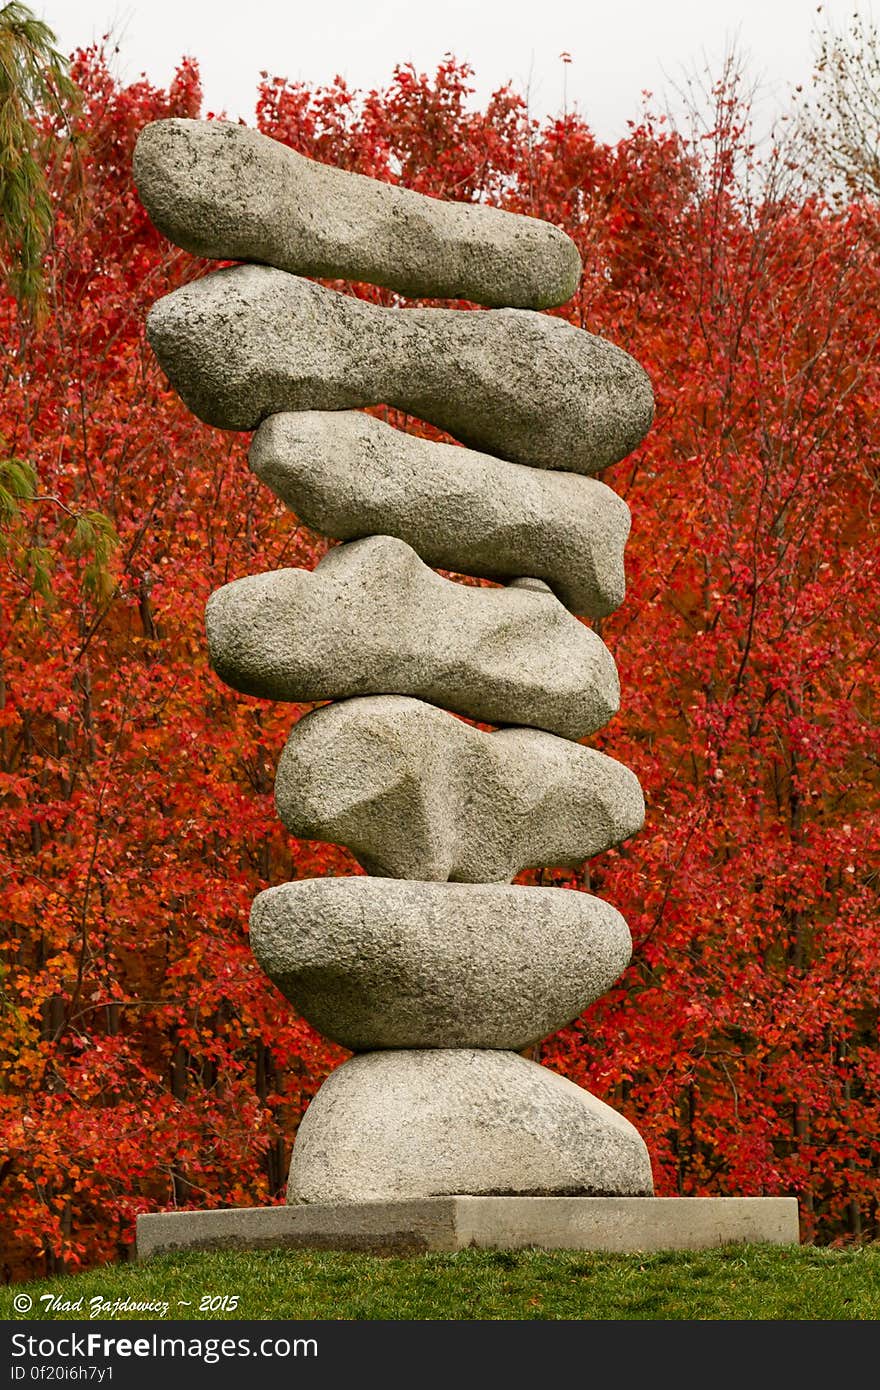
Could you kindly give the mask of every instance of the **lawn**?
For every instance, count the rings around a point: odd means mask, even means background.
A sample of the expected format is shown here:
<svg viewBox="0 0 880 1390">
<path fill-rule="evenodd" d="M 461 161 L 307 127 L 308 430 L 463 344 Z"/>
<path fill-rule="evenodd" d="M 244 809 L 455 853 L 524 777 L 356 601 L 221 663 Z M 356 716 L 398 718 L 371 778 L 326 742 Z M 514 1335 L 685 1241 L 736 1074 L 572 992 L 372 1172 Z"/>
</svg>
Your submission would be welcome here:
<svg viewBox="0 0 880 1390">
<path fill-rule="evenodd" d="M 476 1251 L 391 1258 L 337 1252 L 285 1251 L 188 1253 L 161 1257 L 144 1264 L 106 1266 L 83 1273 L 0 1289 L 0 1316 L 14 1319 L 13 1296 L 28 1293 L 35 1303 L 28 1318 L 89 1319 L 92 1299 L 168 1303 L 167 1318 L 223 1319 L 466 1320 L 541 1319 L 713 1320 L 880 1319 L 880 1244 L 859 1248 L 830 1249 L 807 1246 L 731 1246 L 709 1251 L 623 1255 L 525 1250 L 514 1252 Z M 238 1307 L 202 1312 L 202 1297 L 218 1299 L 238 1294 Z M 41 1295 L 81 1304 L 78 1309 L 48 1308 Z M 163 1314 L 134 1308 L 116 1316 L 155 1319 Z"/>
</svg>

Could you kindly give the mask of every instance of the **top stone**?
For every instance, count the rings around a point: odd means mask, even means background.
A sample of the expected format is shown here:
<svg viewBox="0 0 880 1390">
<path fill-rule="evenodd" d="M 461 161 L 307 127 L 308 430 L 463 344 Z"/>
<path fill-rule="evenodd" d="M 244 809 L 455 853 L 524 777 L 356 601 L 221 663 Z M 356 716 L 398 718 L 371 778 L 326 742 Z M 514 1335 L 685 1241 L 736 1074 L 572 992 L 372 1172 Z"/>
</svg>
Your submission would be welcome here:
<svg viewBox="0 0 880 1390">
<path fill-rule="evenodd" d="M 393 289 L 409 297 L 463 299 L 492 307 L 547 308 L 565 303 L 577 290 L 582 264 L 575 244 L 564 232 L 544 221 L 477 204 L 444 201 L 305 158 L 276 140 L 236 123 L 175 118 L 149 123 L 140 133 L 134 153 L 134 178 L 141 199 L 156 227 L 174 243 L 201 257 L 262 263 L 303 276 L 365 281 Z"/>
</svg>

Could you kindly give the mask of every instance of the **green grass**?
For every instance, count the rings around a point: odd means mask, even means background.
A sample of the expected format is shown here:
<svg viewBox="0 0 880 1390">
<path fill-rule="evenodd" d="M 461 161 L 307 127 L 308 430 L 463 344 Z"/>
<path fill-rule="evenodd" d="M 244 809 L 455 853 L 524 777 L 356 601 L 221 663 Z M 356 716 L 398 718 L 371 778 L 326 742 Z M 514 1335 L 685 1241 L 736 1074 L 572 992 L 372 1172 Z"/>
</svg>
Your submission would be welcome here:
<svg viewBox="0 0 880 1390">
<path fill-rule="evenodd" d="M 312 1251 L 187 1253 L 158 1258 L 143 1265 L 107 1266 L 84 1273 L 0 1289 L 0 1316 L 14 1319 L 13 1296 L 26 1292 L 35 1300 L 31 1318 L 88 1320 L 90 1298 L 168 1301 L 167 1318 L 482 1320 L 519 1319 L 737 1320 L 880 1319 L 880 1245 L 836 1250 L 812 1247 L 753 1245 L 702 1251 L 623 1256 L 575 1252 L 491 1252 L 474 1250 L 409 1258 Z M 202 1295 L 240 1295 L 237 1311 L 199 1312 Z M 83 1298 L 80 1310 L 48 1311 L 38 1296 L 50 1293 L 70 1302 Z M 162 1315 L 133 1310 L 119 1317 L 154 1318 Z"/>
</svg>

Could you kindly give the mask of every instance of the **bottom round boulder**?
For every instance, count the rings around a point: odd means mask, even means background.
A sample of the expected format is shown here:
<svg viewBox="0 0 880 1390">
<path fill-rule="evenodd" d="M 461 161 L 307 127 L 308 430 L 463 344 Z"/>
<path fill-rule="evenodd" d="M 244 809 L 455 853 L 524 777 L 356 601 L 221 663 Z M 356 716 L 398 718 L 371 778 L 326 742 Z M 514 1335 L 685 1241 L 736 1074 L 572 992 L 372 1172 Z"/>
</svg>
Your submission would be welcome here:
<svg viewBox="0 0 880 1390">
<path fill-rule="evenodd" d="M 492 1050 L 423 1050 L 364 1053 L 343 1064 L 326 1080 L 305 1113 L 293 1148 L 287 1203 L 388 1201 L 446 1195 L 528 1195 L 642 1196 L 653 1194 L 650 1160 L 642 1137 L 627 1120 L 588 1092 L 563 1077 L 515 1053 Z"/>
</svg>

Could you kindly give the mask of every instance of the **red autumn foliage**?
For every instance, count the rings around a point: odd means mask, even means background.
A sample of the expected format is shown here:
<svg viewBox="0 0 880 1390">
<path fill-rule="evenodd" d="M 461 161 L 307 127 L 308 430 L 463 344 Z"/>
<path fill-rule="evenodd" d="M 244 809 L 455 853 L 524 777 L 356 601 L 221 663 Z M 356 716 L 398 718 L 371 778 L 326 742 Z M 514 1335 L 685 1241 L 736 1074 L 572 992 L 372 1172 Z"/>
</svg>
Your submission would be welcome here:
<svg viewBox="0 0 880 1390">
<path fill-rule="evenodd" d="M 542 881 L 599 892 L 625 911 L 635 937 L 633 964 L 612 992 L 542 1049 L 543 1059 L 629 1114 L 650 1144 L 659 1194 L 797 1194 L 807 1237 L 876 1236 L 880 1086 L 877 893 L 878 461 L 880 250 L 877 206 L 858 201 L 834 210 L 784 184 L 785 163 L 770 161 L 752 198 L 736 175 L 749 150 L 735 85 L 719 87 L 713 129 L 695 146 L 647 117 L 614 147 L 597 142 L 577 114 L 540 125 L 510 89 L 476 112 L 468 105 L 468 69 L 449 59 L 431 80 L 399 67 L 387 91 L 365 95 L 265 79 L 257 108 L 260 127 L 309 155 L 444 197 L 488 200 L 561 223 L 577 240 L 586 263 L 580 294 L 560 313 L 630 349 L 653 375 L 657 421 L 643 447 L 605 476 L 633 508 L 626 603 L 602 628 L 622 673 L 623 707 L 598 742 L 639 773 L 650 809 L 644 832 L 576 877 L 547 870 Z M 291 877 L 357 871 L 344 850 L 290 840 L 273 814 L 273 766 L 297 710 L 234 696 L 208 669 L 201 616 L 208 593 L 231 577 L 288 564 L 313 565 L 326 543 L 297 524 L 247 472 L 246 438 L 204 428 L 171 393 L 143 339 L 148 304 L 204 267 L 162 241 L 139 205 L 129 173 L 133 139 L 147 120 L 200 113 L 198 69 L 185 61 L 168 91 L 117 83 L 94 48 L 73 66 L 84 96 L 73 159 L 50 160 L 57 219 L 49 266 L 50 316 L 34 329 L 2 298 L 1 460 L 26 460 L 39 474 L 38 497 L 6 507 L 0 559 L 0 923 L 0 1249 L 6 1279 L 128 1256 L 136 1212 L 170 1206 L 281 1201 L 291 1140 L 304 1105 L 342 1055 L 293 1015 L 256 966 L 247 947 L 247 908 L 258 889 Z"/>
</svg>

